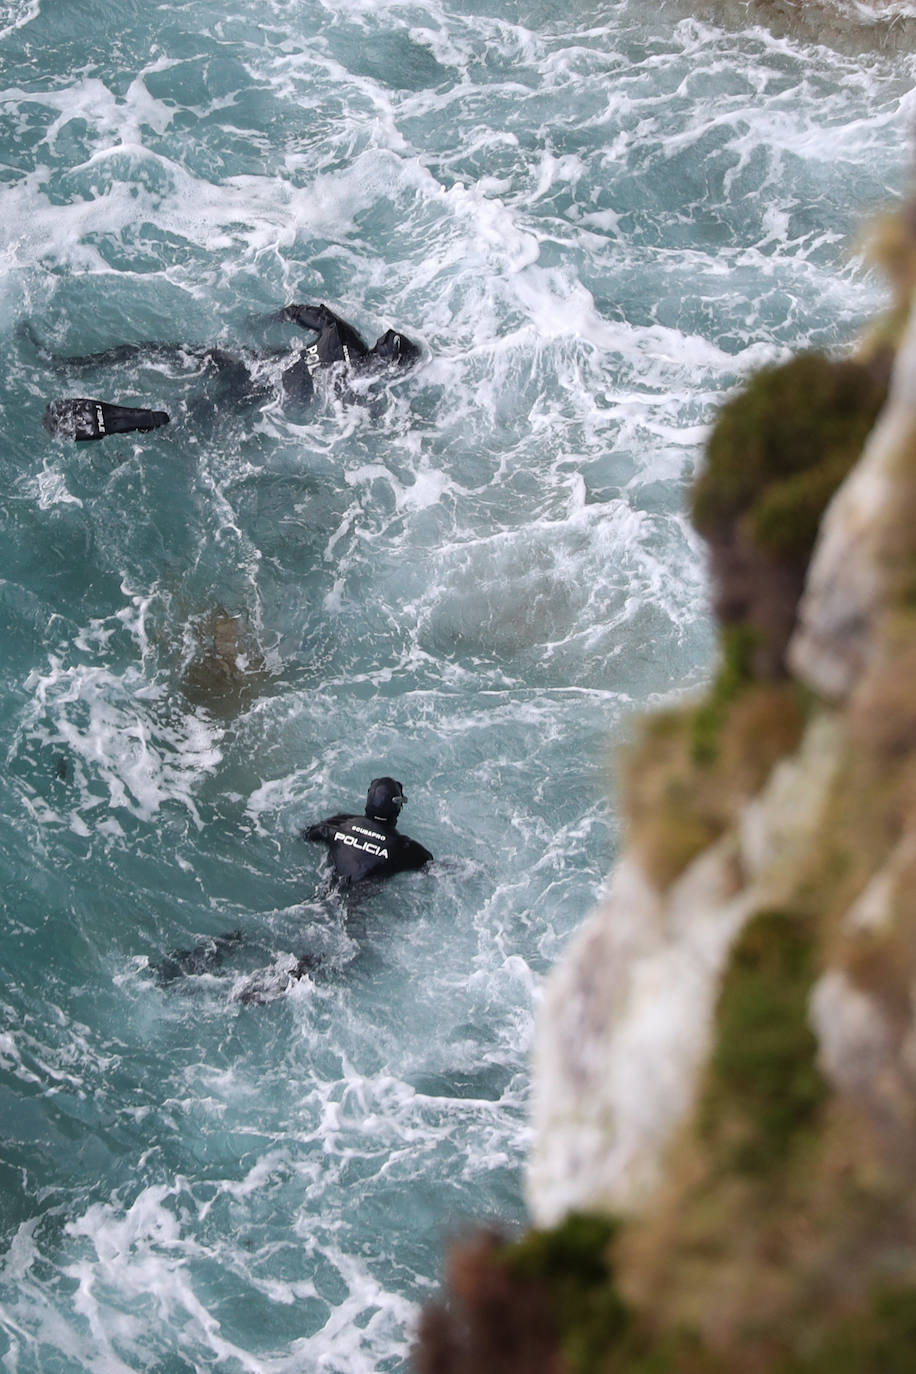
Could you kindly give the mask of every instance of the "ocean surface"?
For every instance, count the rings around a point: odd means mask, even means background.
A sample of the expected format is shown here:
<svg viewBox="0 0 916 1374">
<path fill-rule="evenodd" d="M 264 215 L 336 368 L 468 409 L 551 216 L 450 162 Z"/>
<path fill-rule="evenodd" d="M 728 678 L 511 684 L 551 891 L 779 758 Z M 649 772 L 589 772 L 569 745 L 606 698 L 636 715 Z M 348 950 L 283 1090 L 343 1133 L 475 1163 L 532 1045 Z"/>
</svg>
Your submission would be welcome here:
<svg viewBox="0 0 916 1374">
<path fill-rule="evenodd" d="M 700 16 L 656 0 L 589 0 L 566 6 L 516 0 L 4 0 L 0 5 L 0 633 L 0 877 L 3 899 L 0 1005 L 0 1369 L 10 1374 L 404 1372 L 420 1306 L 436 1292 L 446 1239 L 479 1218 L 522 1226 L 530 1050 L 540 984 L 600 892 L 620 840 L 611 762 L 634 712 L 704 681 L 713 661 L 702 552 L 685 519 L 685 494 L 717 403 L 754 368 L 804 347 L 845 347 L 886 294 L 859 250 L 863 223 L 910 190 L 916 62 L 906 41 L 825 42 L 757 27 L 743 5 Z M 369 339 L 396 326 L 421 343 L 423 364 L 385 387 L 382 402 L 347 404 L 326 384 L 307 413 L 284 410 L 268 358 L 262 402 L 234 406 L 194 354 L 134 357 L 73 372 L 54 359 L 152 339 L 255 356 L 304 346 L 311 336 L 267 318 L 284 303 L 326 301 Z M 400 825 L 435 853 L 434 865 L 345 904 L 327 889 L 321 849 L 299 838 L 304 824 L 361 805 L 377 774 L 399 777 L 410 799 Z M 77 445 L 41 427 L 47 401 L 72 394 L 168 410 L 167 428 Z M 172 950 L 196 950 L 171 980 L 155 967 Z"/>
</svg>

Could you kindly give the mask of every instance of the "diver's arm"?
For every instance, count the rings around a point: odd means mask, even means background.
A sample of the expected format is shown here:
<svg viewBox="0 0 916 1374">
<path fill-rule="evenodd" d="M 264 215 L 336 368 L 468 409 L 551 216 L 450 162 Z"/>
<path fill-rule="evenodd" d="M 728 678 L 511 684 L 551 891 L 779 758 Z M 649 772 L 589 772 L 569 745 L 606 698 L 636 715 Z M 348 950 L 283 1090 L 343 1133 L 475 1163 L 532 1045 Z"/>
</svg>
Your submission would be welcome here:
<svg viewBox="0 0 916 1374">
<path fill-rule="evenodd" d="M 299 834 L 302 839 L 315 842 L 331 842 L 340 824 L 349 818 L 348 813 L 341 813 L 313 824 L 303 829 Z"/>
<path fill-rule="evenodd" d="M 292 323 L 304 329 L 319 333 L 335 324 L 342 325 L 346 324 L 325 305 L 301 304 L 293 303 L 282 308 L 272 318 Z"/>
<path fill-rule="evenodd" d="M 349 363 L 355 358 L 360 358 L 369 352 L 368 345 L 353 326 L 322 303 L 318 305 L 308 304 L 291 304 L 283 308 L 274 318 L 287 321 L 318 334 L 317 346 L 322 365 L 327 365 L 340 361 Z"/>
<path fill-rule="evenodd" d="M 399 857 L 405 868 L 418 869 L 432 861 L 434 856 L 420 843 L 407 836 L 401 836 L 402 846 Z"/>
</svg>

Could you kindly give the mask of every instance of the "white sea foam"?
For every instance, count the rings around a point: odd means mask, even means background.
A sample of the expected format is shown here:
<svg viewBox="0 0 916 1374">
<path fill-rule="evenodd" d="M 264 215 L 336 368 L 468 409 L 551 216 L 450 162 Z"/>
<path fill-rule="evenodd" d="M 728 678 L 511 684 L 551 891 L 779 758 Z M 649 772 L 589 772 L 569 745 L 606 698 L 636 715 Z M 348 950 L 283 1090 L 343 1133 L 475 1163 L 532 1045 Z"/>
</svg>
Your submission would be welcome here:
<svg viewBox="0 0 916 1374">
<path fill-rule="evenodd" d="M 7 0 L 0 15 L 0 40 L 8 37 L 17 30 L 26 26 L 37 16 L 40 11 L 41 0 Z"/>
</svg>

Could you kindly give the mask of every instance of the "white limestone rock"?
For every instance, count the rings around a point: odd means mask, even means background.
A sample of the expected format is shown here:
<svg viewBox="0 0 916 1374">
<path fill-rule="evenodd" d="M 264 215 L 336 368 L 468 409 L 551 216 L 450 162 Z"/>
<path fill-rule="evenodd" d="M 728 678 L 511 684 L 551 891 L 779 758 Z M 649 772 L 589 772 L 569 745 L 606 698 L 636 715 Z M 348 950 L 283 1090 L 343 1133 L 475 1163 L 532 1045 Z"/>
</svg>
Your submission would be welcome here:
<svg viewBox="0 0 916 1374">
<path fill-rule="evenodd" d="M 858 684 L 875 651 L 877 618 L 885 599 L 887 580 L 884 544 L 896 494 L 895 474 L 901 455 L 916 450 L 916 315 L 914 311 L 898 353 L 888 399 L 859 461 L 834 496 L 824 516 L 798 611 L 798 626 L 788 649 L 788 661 L 795 675 L 826 698 L 838 702 L 846 700 Z"/>
</svg>

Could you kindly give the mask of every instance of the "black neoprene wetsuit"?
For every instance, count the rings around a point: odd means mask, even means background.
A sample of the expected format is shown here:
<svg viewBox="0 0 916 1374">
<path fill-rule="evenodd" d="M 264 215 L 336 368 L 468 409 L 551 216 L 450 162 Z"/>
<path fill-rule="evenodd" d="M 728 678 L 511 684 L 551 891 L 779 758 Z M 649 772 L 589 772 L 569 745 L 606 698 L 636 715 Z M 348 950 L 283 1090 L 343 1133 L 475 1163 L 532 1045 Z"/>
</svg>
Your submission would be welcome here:
<svg viewBox="0 0 916 1374">
<path fill-rule="evenodd" d="M 50 354 L 27 324 L 20 330 L 59 370 L 74 371 L 133 362 L 157 362 L 187 370 L 190 366 L 207 388 L 188 404 L 191 415 L 198 421 L 216 418 L 226 409 L 269 400 L 277 392 L 264 375 L 262 364 L 291 356 L 289 349 L 245 350 L 233 353 L 218 347 L 192 346 L 158 342 L 119 345 L 90 355 L 64 356 Z M 339 365 L 340 374 L 335 380 L 335 394 L 349 402 L 358 398 L 346 385 L 346 375 L 370 375 L 408 366 L 418 359 L 421 351 L 406 336 L 389 329 L 370 347 L 352 326 L 324 305 L 293 304 L 267 317 L 271 320 L 291 323 L 317 335 L 315 341 L 297 352 L 280 376 L 280 391 L 284 401 L 306 406 L 314 397 L 316 372 Z M 168 422 L 165 413 L 111 406 L 119 415 L 118 426 L 95 426 L 96 407 L 109 404 L 86 398 L 70 398 L 50 405 L 45 417 L 46 428 L 67 438 L 96 439 L 110 433 L 153 428 Z M 149 424 L 149 415 L 158 417 L 155 425 Z"/>
<path fill-rule="evenodd" d="M 314 375 L 320 369 L 343 363 L 348 370 L 356 371 L 365 370 L 367 360 L 371 363 L 369 347 L 352 326 L 336 315 L 325 305 L 290 304 L 279 311 L 273 318 L 279 321 L 286 321 L 317 334 L 316 340 L 304 349 L 282 375 L 283 393 L 300 403 L 310 398 L 314 391 Z"/>
<path fill-rule="evenodd" d="M 367 816 L 342 813 L 312 825 L 302 832 L 304 839 L 327 843 L 336 881 L 343 886 L 371 878 L 383 878 L 402 871 L 419 869 L 434 857 L 423 845 L 398 831 L 394 822 Z"/>
<path fill-rule="evenodd" d="M 295 397 L 306 385 L 303 373 L 307 374 L 309 387 L 317 370 L 343 363 L 345 372 L 353 375 L 381 373 L 394 366 L 407 367 L 419 358 L 421 352 L 414 343 L 396 331 L 388 330 L 370 347 L 353 327 L 323 304 L 289 304 L 272 318 L 292 323 L 317 335 L 315 342 L 308 346 L 283 374 L 284 389 Z M 338 385 L 338 394 L 350 396 L 344 385 Z"/>
</svg>

